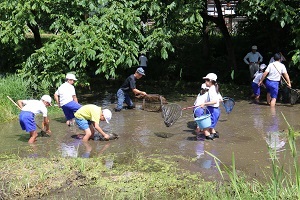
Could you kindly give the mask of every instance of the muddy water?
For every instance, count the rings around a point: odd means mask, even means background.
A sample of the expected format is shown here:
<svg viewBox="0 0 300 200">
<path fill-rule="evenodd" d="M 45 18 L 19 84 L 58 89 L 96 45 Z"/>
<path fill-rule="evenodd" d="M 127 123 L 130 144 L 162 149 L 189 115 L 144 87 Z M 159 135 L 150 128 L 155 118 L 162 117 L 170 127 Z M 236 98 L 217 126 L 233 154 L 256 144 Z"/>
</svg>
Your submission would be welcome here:
<svg viewBox="0 0 300 200">
<path fill-rule="evenodd" d="M 204 151 L 211 153 L 218 157 L 225 165 L 230 165 L 233 152 L 235 157 L 237 170 L 244 172 L 251 177 L 260 178 L 265 177 L 261 171 L 269 170 L 271 166 L 270 157 L 268 151 L 268 146 L 274 149 L 282 162 L 289 163 L 289 149 L 285 135 L 287 131 L 287 125 L 283 118 L 282 114 L 284 114 L 289 123 L 298 131 L 300 128 L 299 120 L 300 114 L 300 105 L 288 106 L 290 105 L 278 105 L 275 110 L 271 110 L 269 106 L 263 105 L 252 104 L 247 101 L 237 101 L 231 114 L 226 114 L 224 109 L 221 106 L 221 116 L 216 129 L 220 134 L 220 138 L 213 141 L 206 141 L 201 137 L 197 137 L 194 132 L 195 124 L 193 119 L 192 110 L 187 110 L 183 111 L 182 116 L 173 126 L 167 128 L 164 124 L 160 113 L 141 110 L 141 102 L 136 102 L 137 108 L 133 110 L 124 110 L 113 114 L 110 125 L 100 121 L 100 126 L 106 131 L 116 133 L 121 137 L 117 140 L 111 141 L 90 141 L 84 145 L 80 140 L 71 137 L 81 132 L 76 126 L 72 127 L 65 126 L 63 114 L 56 116 L 51 116 L 51 127 L 52 133 L 51 137 L 39 137 L 35 145 L 27 145 L 29 135 L 21 130 L 17 120 L 7 123 L 1 125 L 0 153 L 16 153 L 22 157 L 41 157 L 54 155 L 58 155 L 64 157 L 91 157 L 100 156 L 103 154 L 114 153 L 119 155 L 117 158 L 129 156 L 124 152 L 129 152 L 133 154 L 140 151 L 146 154 L 180 155 L 189 158 L 194 158 L 194 162 L 184 162 L 179 159 L 178 163 L 185 168 L 194 172 L 201 172 L 208 179 L 219 176 L 213 158 Z M 97 102 L 91 102 L 106 108 L 114 109 L 115 104 L 111 102 L 111 93 L 104 99 Z M 188 97 L 186 101 L 175 102 L 182 107 L 192 106 L 195 98 Z M 107 165 L 112 167 L 114 160 L 107 160 Z"/>
</svg>

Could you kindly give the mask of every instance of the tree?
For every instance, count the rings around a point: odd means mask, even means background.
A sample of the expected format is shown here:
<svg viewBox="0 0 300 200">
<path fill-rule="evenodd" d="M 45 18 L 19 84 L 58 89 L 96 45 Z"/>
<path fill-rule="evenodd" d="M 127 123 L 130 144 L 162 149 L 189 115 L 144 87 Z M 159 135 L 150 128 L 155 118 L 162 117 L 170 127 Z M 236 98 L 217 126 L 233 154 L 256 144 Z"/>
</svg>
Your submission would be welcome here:
<svg viewBox="0 0 300 200">
<path fill-rule="evenodd" d="M 270 21 L 276 22 L 280 24 L 281 28 L 288 26 L 293 34 L 289 40 L 294 48 L 290 50 L 291 55 L 293 53 L 292 60 L 295 65 L 300 63 L 300 14 L 299 1 L 292 1 L 270 0 L 263 0 L 259 1 L 253 0 L 246 1 L 241 1 L 239 9 L 239 12 L 245 15 L 250 19 L 259 21 L 267 16 L 268 16 Z"/>
<path fill-rule="evenodd" d="M 80 13 L 64 14 L 62 10 L 54 10 L 60 6 L 51 6 L 50 16 L 53 21 L 50 28 L 60 29 L 59 35 L 53 37 L 41 48 L 31 55 L 25 63 L 23 68 L 20 72 L 31 82 L 35 89 L 37 89 L 38 83 L 42 81 L 46 84 L 59 83 L 65 73 L 71 71 L 75 71 L 79 77 L 84 78 L 91 72 L 97 74 L 103 74 L 106 78 L 115 77 L 117 68 L 129 68 L 138 64 L 137 58 L 138 54 L 141 50 L 152 52 L 164 59 L 168 59 L 168 52 L 174 51 L 172 44 L 172 38 L 181 33 L 181 28 L 192 24 L 201 22 L 201 18 L 198 12 L 193 12 L 200 7 L 193 1 L 189 4 L 178 1 L 163 2 L 159 1 L 127 1 L 123 0 L 115 1 L 102 1 L 102 3 L 78 0 L 73 2 L 69 9 L 75 12 L 75 10 L 82 10 Z M 148 26 L 146 32 L 141 29 L 140 21 L 143 14 L 154 21 L 155 24 Z M 192 3 L 196 5 L 194 8 L 189 5 Z M 58 0 L 56 4 L 61 3 Z M 86 16 L 81 19 L 80 16 Z"/>
</svg>

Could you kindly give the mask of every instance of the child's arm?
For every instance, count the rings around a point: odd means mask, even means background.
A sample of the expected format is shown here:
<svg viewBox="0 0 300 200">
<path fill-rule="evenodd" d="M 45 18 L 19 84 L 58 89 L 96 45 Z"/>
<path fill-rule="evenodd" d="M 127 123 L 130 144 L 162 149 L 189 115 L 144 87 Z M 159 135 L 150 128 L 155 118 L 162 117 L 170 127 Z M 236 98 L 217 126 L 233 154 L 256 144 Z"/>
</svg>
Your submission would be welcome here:
<svg viewBox="0 0 300 200">
<path fill-rule="evenodd" d="M 18 100 L 17 103 L 20 109 L 22 109 L 24 105 L 23 106 L 23 101 L 22 100 Z"/>
<path fill-rule="evenodd" d="M 98 123 L 94 122 L 93 123 L 95 128 L 98 132 L 102 134 L 102 135 L 105 139 L 109 140 L 110 136 L 103 131 L 100 127 Z"/>
<path fill-rule="evenodd" d="M 43 127 L 47 128 L 46 129 L 45 131 L 48 133 L 52 133 L 51 132 L 49 124 L 50 124 L 48 117 L 43 117 Z"/>
</svg>

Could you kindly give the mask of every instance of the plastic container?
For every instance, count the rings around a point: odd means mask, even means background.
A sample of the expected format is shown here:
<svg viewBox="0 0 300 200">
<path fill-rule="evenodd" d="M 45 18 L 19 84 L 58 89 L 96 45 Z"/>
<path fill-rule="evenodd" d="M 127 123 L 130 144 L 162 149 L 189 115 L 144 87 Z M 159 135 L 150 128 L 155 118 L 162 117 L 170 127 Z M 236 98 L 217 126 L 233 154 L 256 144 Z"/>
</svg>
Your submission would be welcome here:
<svg viewBox="0 0 300 200">
<path fill-rule="evenodd" d="M 195 120 L 200 129 L 209 128 L 207 127 L 211 126 L 211 114 L 209 113 L 209 114 L 205 114 L 197 118 L 195 118 Z M 209 111 L 210 110 L 206 109 L 207 110 Z"/>
</svg>

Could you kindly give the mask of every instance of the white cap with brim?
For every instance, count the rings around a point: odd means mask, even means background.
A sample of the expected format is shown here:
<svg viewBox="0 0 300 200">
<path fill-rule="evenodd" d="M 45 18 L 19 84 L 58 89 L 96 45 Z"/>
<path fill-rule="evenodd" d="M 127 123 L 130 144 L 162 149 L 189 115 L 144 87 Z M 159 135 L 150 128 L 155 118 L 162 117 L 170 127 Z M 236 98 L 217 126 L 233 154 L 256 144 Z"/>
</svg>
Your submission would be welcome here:
<svg viewBox="0 0 300 200">
<path fill-rule="evenodd" d="M 252 46 L 253 51 L 254 50 L 257 50 L 257 46 L 253 45 L 255 46 Z"/>
<path fill-rule="evenodd" d="M 66 79 L 70 80 L 68 79 L 73 80 L 77 80 L 74 74 L 68 74 L 66 75 Z"/>
<path fill-rule="evenodd" d="M 208 79 L 214 81 L 218 80 L 217 79 L 217 75 L 213 73 L 211 73 L 207 74 L 204 78 L 203 76 L 203 79 Z"/>
<path fill-rule="evenodd" d="M 266 68 L 267 66 L 265 64 L 261 64 L 260 66 L 260 70 L 262 70 Z"/>
<path fill-rule="evenodd" d="M 51 106 L 53 105 L 51 104 L 52 98 L 48 95 L 43 95 L 41 98 L 41 100 L 48 102 L 50 105 Z"/>
<path fill-rule="evenodd" d="M 105 119 L 108 124 L 111 119 L 112 117 L 112 112 L 108 109 L 104 109 L 102 112 Z"/>
</svg>

